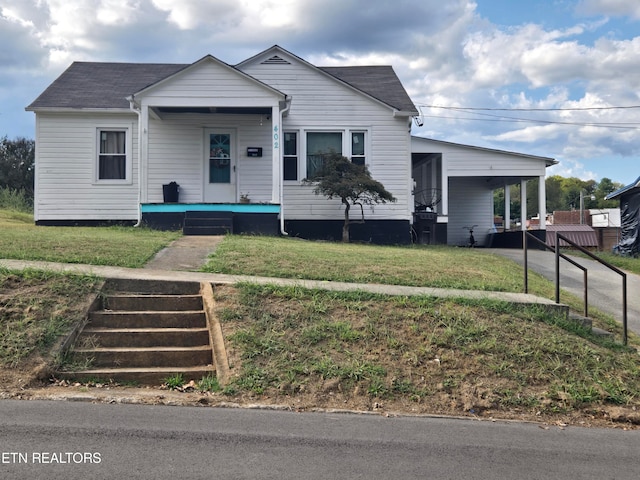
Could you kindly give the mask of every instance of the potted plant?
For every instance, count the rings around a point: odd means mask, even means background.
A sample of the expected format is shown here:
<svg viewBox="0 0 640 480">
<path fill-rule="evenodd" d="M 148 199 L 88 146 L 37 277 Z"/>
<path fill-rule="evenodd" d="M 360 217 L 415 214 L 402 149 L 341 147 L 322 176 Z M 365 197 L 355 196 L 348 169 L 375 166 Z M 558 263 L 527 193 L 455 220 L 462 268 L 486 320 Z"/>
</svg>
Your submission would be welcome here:
<svg viewBox="0 0 640 480">
<path fill-rule="evenodd" d="M 249 195 L 249 193 L 241 193 L 240 198 L 240 203 L 244 203 L 244 204 L 252 202 L 251 201 Z"/>
</svg>

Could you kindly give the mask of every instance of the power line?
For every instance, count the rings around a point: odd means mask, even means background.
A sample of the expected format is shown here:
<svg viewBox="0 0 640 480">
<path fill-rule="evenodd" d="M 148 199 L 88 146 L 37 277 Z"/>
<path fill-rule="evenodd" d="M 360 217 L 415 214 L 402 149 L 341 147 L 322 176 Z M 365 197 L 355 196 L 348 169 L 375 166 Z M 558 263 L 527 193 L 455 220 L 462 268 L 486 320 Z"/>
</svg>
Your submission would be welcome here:
<svg viewBox="0 0 640 480">
<path fill-rule="evenodd" d="M 640 105 L 622 106 L 600 107 L 586 107 L 564 108 L 499 108 L 477 107 L 457 107 L 433 105 L 424 105 L 418 104 L 418 106 L 429 108 L 436 108 L 467 111 L 539 111 L 543 112 L 548 111 L 548 112 L 559 111 L 587 111 L 610 110 L 640 109 Z"/>
<path fill-rule="evenodd" d="M 636 130 L 640 129 L 640 126 L 624 126 L 617 124 L 578 123 L 572 122 L 558 122 L 527 119 L 522 119 L 506 117 L 499 117 L 495 119 L 474 118 L 456 117 L 432 115 L 421 115 L 422 118 L 453 119 L 453 120 L 472 121 L 497 122 L 526 123 L 559 124 L 561 125 L 578 126 L 587 126 L 601 128 L 609 128 L 627 130 Z"/>
<path fill-rule="evenodd" d="M 500 111 L 523 111 L 514 109 L 486 109 L 459 107 L 435 107 L 477 115 L 491 117 L 491 119 L 481 118 L 459 117 L 448 117 L 436 115 L 420 115 L 424 118 L 442 118 L 469 121 L 483 121 L 504 122 L 527 123 L 535 123 L 549 125 L 555 124 L 560 125 L 578 126 L 587 127 L 607 128 L 629 130 L 635 130 L 640 129 L 640 122 L 574 122 L 545 120 L 498 115 L 494 115 L 489 113 L 480 113 L 479 110 Z M 466 110 L 474 110 L 468 112 Z"/>
</svg>

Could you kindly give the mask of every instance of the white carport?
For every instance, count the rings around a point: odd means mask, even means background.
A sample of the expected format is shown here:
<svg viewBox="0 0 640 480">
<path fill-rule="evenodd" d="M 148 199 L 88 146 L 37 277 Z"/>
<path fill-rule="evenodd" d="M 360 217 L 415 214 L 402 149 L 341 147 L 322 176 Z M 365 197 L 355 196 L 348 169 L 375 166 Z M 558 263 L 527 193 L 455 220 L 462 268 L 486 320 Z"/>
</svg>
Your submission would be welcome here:
<svg viewBox="0 0 640 480">
<path fill-rule="evenodd" d="M 538 214 L 542 220 L 538 229 L 545 230 L 546 197 L 545 184 L 546 168 L 557 163 L 554 159 L 550 158 L 465 145 L 412 136 L 412 171 L 416 204 L 420 206 L 430 202 L 424 199 L 439 199 L 439 203 L 432 202 L 431 208 L 437 215 L 437 221 L 429 243 L 445 243 L 451 245 L 463 245 L 468 242 L 469 234 L 468 227 L 475 225 L 474 236 L 479 245 L 485 245 L 489 236 L 494 230 L 494 189 L 505 188 L 505 218 L 510 219 L 510 186 L 519 184 L 521 188 L 521 207 L 520 229 L 525 230 L 529 214 Z M 527 212 L 527 181 L 538 178 L 538 212 Z M 505 229 L 509 230 L 509 222 L 505 220 Z"/>
</svg>

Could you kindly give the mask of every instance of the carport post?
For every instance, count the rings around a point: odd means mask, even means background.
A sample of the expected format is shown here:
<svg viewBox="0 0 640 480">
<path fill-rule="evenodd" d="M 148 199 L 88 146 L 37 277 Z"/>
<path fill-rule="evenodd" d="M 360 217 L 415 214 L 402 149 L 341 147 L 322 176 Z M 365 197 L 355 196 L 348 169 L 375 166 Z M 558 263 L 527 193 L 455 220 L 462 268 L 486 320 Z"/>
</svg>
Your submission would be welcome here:
<svg viewBox="0 0 640 480">
<path fill-rule="evenodd" d="M 556 232 L 555 250 L 555 301 L 558 305 L 560 302 L 560 250 L 559 243 L 558 232 Z"/>
<path fill-rule="evenodd" d="M 527 229 L 526 221 L 527 219 L 527 180 L 521 180 L 521 229 L 525 232 Z"/>
<path fill-rule="evenodd" d="M 538 197 L 539 203 L 538 208 L 539 212 L 539 230 L 546 230 L 546 191 L 545 176 L 543 175 L 539 177 L 539 182 Z"/>
<path fill-rule="evenodd" d="M 524 293 L 527 294 L 528 292 L 528 244 L 527 231 L 522 231 L 523 238 L 522 243 L 523 241 L 524 259 Z"/>
</svg>

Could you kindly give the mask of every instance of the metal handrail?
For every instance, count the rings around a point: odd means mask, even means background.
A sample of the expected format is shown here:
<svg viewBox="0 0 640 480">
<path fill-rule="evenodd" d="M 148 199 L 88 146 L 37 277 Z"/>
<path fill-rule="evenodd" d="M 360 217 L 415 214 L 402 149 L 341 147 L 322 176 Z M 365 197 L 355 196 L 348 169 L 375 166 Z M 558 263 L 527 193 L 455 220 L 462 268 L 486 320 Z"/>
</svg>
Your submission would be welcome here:
<svg viewBox="0 0 640 480">
<path fill-rule="evenodd" d="M 553 251 L 556 255 L 555 284 L 555 302 L 560 304 L 560 286 L 559 263 L 559 258 L 561 257 L 576 267 L 582 270 L 583 274 L 583 312 L 585 317 L 588 317 L 588 272 L 587 268 L 579 264 L 569 257 L 559 252 L 559 248 L 554 249 L 538 238 L 528 232 L 523 231 L 524 265 L 524 281 L 525 293 L 528 293 L 528 240 L 529 238 L 533 239 L 548 250 Z M 556 246 L 558 245 L 556 241 Z"/>
<path fill-rule="evenodd" d="M 559 239 L 563 240 L 583 253 L 621 276 L 622 278 L 622 296 L 623 318 L 623 341 L 624 345 L 627 345 L 628 339 L 627 290 L 627 274 L 611 264 L 595 255 L 583 247 L 579 245 L 557 232 L 556 233 L 556 249 L 559 250 Z"/>
<path fill-rule="evenodd" d="M 527 231 L 523 231 L 524 271 L 524 291 L 528 294 L 528 238 L 533 239 L 540 244 L 547 250 L 553 251 L 555 255 L 555 302 L 560 304 L 560 258 L 564 259 L 583 271 L 584 285 L 584 316 L 588 318 L 588 273 L 587 268 L 581 265 L 566 255 L 560 253 L 560 239 L 577 249 L 591 258 L 597 261 L 606 267 L 622 276 L 623 326 L 623 342 L 626 346 L 628 342 L 627 292 L 627 277 L 626 273 L 602 259 L 593 254 L 589 251 L 556 231 L 556 236 L 555 249 L 551 247 Z"/>
</svg>

